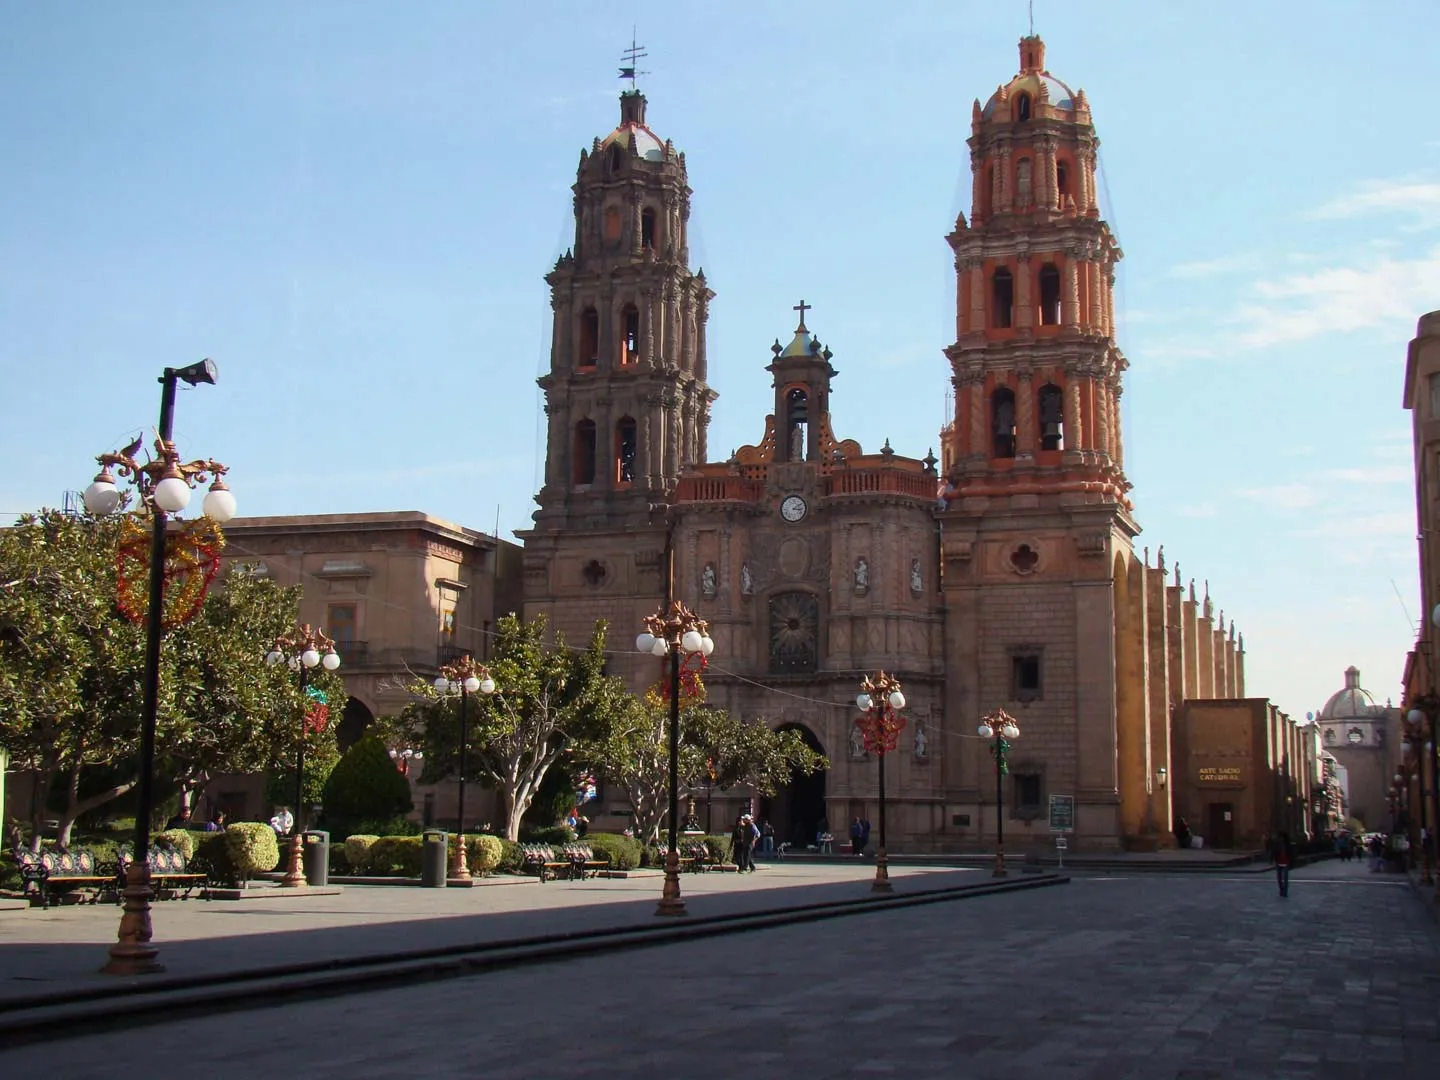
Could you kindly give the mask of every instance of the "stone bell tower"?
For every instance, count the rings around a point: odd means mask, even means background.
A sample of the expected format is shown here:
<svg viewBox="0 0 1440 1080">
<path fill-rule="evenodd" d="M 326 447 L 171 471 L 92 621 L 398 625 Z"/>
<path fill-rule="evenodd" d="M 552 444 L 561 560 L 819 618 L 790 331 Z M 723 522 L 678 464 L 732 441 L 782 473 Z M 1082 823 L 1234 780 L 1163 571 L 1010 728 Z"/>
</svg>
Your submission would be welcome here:
<svg viewBox="0 0 1440 1080">
<path fill-rule="evenodd" d="M 956 412 L 945 434 L 944 589 L 947 606 L 947 725 L 972 732 L 981 714 L 1002 705 L 1019 720 L 1006 796 L 1006 833 L 1043 814 L 1050 793 L 1075 796 L 1077 838 L 1099 847 L 1121 835 L 1116 757 L 1117 707 L 1135 693 L 1129 678 L 1131 631 L 1119 632 L 1132 586 L 1131 540 L 1138 532 L 1126 494 L 1119 405 L 1126 362 L 1114 342 L 1113 283 L 1120 248 L 1099 213 L 1096 182 L 1097 140 L 1087 99 L 1047 72 L 1044 43 L 1033 34 L 1019 41 L 1020 71 L 973 112 L 970 152 L 974 192 L 969 223 L 961 213 L 949 237 L 957 274 L 955 343 L 945 350 L 953 372 Z M 991 761 L 979 743 L 951 782 L 974 795 L 976 810 L 993 836 L 995 778 Z"/>
<path fill-rule="evenodd" d="M 570 635 L 587 634 L 596 617 L 625 620 L 628 609 L 616 610 L 615 593 L 642 593 L 647 613 L 665 591 L 660 578 L 666 507 L 683 470 L 705 459 L 710 406 L 717 395 L 707 386 L 706 325 L 712 297 L 703 275 L 690 270 L 687 231 L 691 205 L 684 154 L 646 125 L 646 97 L 633 88 L 621 94 L 619 126 L 581 152 L 574 191 L 575 242 L 547 276 L 553 312 L 551 364 L 539 383 L 544 390 L 548 432 L 545 474 L 532 529 L 525 533 L 527 610 L 551 610 L 555 623 Z"/>
</svg>

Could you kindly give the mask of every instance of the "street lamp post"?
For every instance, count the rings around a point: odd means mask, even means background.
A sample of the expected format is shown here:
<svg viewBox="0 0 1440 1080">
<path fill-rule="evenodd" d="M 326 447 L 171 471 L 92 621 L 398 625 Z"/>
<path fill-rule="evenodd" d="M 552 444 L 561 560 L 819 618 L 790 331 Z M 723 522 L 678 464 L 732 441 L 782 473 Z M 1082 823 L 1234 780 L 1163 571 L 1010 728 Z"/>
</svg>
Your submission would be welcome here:
<svg viewBox="0 0 1440 1080">
<path fill-rule="evenodd" d="M 985 739 L 995 739 L 990 748 L 995 761 L 995 781 L 997 849 L 993 877 L 1007 876 L 1004 859 L 1003 838 L 1003 776 L 1008 773 L 1007 754 L 1010 748 L 1010 741 L 1018 738 L 1020 733 L 1016 720 L 1001 708 L 984 716 L 978 728 L 979 735 Z"/>
<path fill-rule="evenodd" d="M 687 914 L 680 890 L 678 843 L 679 828 L 678 779 L 679 716 L 682 654 L 709 657 L 715 646 L 708 633 L 708 624 L 679 601 L 673 601 L 667 608 L 663 606 L 644 620 L 645 630 L 636 637 L 636 650 L 659 657 L 669 656 L 669 835 L 664 884 L 656 915 L 681 916 Z"/>
<path fill-rule="evenodd" d="M 905 721 L 899 712 L 906 704 L 899 680 L 882 671 L 873 679 L 867 675 L 861 680 L 861 691 L 855 701 L 862 713 L 859 723 L 866 750 L 876 754 L 878 765 L 879 839 L 872 892 L 890 893 L 894 889 L 889 877 L 886 838 L 886 781 L 885 760 L 887 755 L 896 748 Z"/>
<path fill-rule="evenodd" d="M 283 662 L 298 673 L 301 702 L 299 737 L 296 754 L 295 807 L 294 823 L 292 827 L 287 870 L 281 882 L 282 887 L 298 888 L 305 886 L 301 838 L 305 823 L 303 786 L 305 753 L 306 723 L 309 707 L 306 695 L 310 670 L 322 665 L 328 671 L 336 671 L 342 662 L 333 641 L 320 630 L 307 624 L 298 626 L 291 632 L 279 637 L 265 659 L 272 667 Z"/>
<path fill-rule="evenodd" d="M 97 456 L 101 469 L 82 496 L 87 512 L 103 517 L 118 510 L 122 498 L 112 469 L 135 486 L 141 505 L 138 511 L 151 517 L 147 599 L 144 611 L 146 634 L 140 741 L 140 766 L 133 856 L 127 864 L 122 915 L 116 943 L 109 949 L 109 960 L 101 970 L 107 974 L 132 975 L 163 971 L 153 944 L 150 905 L 152 890 L 149 865 L 150 821 L 154 805 L 153 780 L 162 637 L 168 621 L 164 610 L 168 516 L 185 510 L 193 486 L 214 478 L 202 507 L 205 517 L 220 525 L 234 517 L 236 501 L 222 480 L 227 467 L 210 459 L 182 463 L 172 440 L 176 382 L 215 384 L 218 369 L 209 359 L 178 369 L 165 367 L 161 377 L 162 395 L 154 458 L 143 464 L 135 458 L 144 440 L 138 439 L 122 451 Z M 195 594 L 198 603 L 214 567 L 202 572 L 194 563 L 188 569 L 201 583 Z M 206 551 L 198 540 L 191 547 L 217 566 L 218 545 Z"/>
<path fill-rule="evenodd" d="M 422 762 L 424 758 L 423 751 L 405 747 L 403 748 L 392 748 L 388 749 L 388 755 L 395 764 L 398 772 L 408 779 L 410 775 L 410 766 L 412 762 Z"/>
<path fill-rule="evenodd" d="M 458 823 L 456 847 L 451 857 L 449 877 L 460 880 L 469 880 L 471 876 L 468 867 L 465 846 L 465 800 L 468 742 L 468 698 L 471 693 L 479 692 L 489 696 L 496 691 L 496 685 L 487 668 L 469 655 L 442 666 L 434 684 L 435 689 L 442 694 L 460 693 L 460 716 L 458 775 Z"/>
<path fill-rule="evenodd" d="M 1420 810 L 1418 829 L 1421 852 L 1422 884 L 1433 884 L 1429 843 L 1435 840 L 1436 821 L 1430 810 L 1425 779 L 1426 758 L 1431 756 L 1434 750 L 1433 733 L 1429 728 L 1429 718 L 1426 712 L 1419 708 L 1412 708 L 1407 715 L 1408 725 L 1405 735 L 1406 750 L 1413 749 L 1415 754 Z M 1440 785 L 1440 778 L 1432 778 L 1432 787 Z"/>
</svg>

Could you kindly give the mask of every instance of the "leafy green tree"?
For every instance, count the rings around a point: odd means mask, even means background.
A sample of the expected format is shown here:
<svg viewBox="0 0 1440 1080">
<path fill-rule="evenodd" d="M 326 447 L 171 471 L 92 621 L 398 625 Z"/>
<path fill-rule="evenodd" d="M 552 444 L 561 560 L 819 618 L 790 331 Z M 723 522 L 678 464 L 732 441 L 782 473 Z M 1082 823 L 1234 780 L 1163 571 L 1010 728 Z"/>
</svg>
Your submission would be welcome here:
<svg viewBox="0 0 1440 1080">
<path fill-rule="evenodd" d="M 375 735 L 365 735 L 343 755 L 330 773 L 324 785 L 322 800 L 327 823 L 337 832 L 365 831 L 406 815 L 413 809 L 413 798 L 409 782 L 396 768 L 383 741 Z"/>
<path fill-rule="evenodd" d="M 594 738 L 606 728 L 623 696 L 617 680 L 604 674 L 606 623 L 598 621 L 585 649 L 570 649 L 558 633 L 553 645 L 547 644 L 548 621 L 542 614 L 528 623 L 511 614 L 498 621 L 492 659 L 487 663 L 497 688 L 493 695 L 469 695 L 468 763 L 473 774 L 487 781 L 499 794 L 506 839 L 517 840 L 522 817 L 537 794 L 546 775 L 571 742 Z M 426 751 L 421 783 L 434 783 L 456 775 L 459 755 L 459 701 L 455 695 L 440 695 L 428 683 L 418 682 L 411 689 L 417 699 L 396 720 L 397 735 Z"/>
</svg>

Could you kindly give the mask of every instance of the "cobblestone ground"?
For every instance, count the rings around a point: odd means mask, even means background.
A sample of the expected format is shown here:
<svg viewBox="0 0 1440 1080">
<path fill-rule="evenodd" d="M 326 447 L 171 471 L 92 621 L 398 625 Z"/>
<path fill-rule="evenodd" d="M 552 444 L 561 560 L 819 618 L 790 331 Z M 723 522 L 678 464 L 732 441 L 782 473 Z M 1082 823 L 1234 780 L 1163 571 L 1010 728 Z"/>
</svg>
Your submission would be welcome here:
<svg viewBox="0 0 1440 1080">
<path fill-rule="evenodd" d="M 137 1033 L 93 1036 L 18 1050 L 0 1059 L 5 1076 L 61 1071 L 69 1078 L 112 1078 L 118 1062 L 180 1046 L 187 1069 L 211 1078 L 295 1075 L 320 1078 L 487 1077 L 817 1078 L 866 1076 L 1124 1080 L 1128 1078 L 1440 1078 L 1440 932 L 1406 883 L 1367 874 L 1362 866 L 1329 863 L 1296 872 L 1289 899 L 1280 899 L 1269 875 L 1083 877 L 1059 888 L 884 912 L 261 1010 L 166 1023 Z"/>
</svg>

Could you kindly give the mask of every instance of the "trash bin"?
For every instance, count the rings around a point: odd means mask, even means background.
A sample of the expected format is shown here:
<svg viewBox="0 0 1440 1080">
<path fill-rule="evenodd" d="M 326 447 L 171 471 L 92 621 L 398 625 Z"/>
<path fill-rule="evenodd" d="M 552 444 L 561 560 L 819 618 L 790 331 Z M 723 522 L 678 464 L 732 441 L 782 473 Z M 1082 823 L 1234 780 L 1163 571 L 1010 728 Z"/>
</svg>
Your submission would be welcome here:
<svg viewBox="0 0 1440 1080">
<path fill-rule="evenodd" d="M 328 831 L 309 830 L 302 833 L 303 870 L 307 884 L 313 886 L 328 886 L 328 878 L 330 847 L 330 839 Z"/>
<path fill-rule="evenodd" d="M 445 831 L 438 829 L 426 829 L 422 835 L 422 852 L 421 885 L 428 888 L 443 888 L 447 886 L 448 850 L 448 837 Z"/>
</svg>

